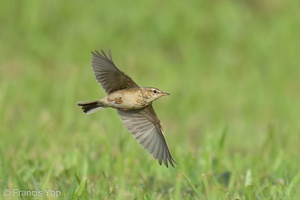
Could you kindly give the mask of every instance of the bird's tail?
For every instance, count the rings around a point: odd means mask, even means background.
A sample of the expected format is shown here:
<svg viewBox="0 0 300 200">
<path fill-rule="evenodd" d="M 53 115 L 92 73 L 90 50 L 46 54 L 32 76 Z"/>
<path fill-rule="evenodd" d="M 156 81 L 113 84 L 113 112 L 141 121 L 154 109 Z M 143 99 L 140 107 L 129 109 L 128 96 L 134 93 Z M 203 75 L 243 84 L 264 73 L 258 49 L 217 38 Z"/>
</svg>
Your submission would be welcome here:
<svg viewBox="0 0 300 200">
<path fill-rule="evenodd" d="M 103 103 L 98 100 L 93 100 L 91 101 L 81 101 L 77 103 L 78 106 L 82 106 L 83 113 L 84 111 L 86 114 L 90 114 L 100 110 L 106 108 L 106 107 Z"/>
</svg>

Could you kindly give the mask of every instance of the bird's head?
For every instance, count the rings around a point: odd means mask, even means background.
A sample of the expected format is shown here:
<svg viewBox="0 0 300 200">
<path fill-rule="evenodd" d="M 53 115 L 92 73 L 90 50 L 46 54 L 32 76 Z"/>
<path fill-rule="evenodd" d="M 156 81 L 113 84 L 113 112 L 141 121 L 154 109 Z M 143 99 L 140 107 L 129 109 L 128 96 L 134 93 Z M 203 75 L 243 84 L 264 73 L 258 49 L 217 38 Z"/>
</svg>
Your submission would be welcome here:
<svg viewBox="0 0 300 200">
<path fill-rule="evenodd" d="M 163 96 L 166 96 L 170 94 L 165 92 L 164 92 L 156 88 L 146 87 L 148 88 L 143 88 L 143 91 L 144 95 L 143 93 L 144 98 L 148 99 L 149 102 L 151 102 Z"/>
</svg>

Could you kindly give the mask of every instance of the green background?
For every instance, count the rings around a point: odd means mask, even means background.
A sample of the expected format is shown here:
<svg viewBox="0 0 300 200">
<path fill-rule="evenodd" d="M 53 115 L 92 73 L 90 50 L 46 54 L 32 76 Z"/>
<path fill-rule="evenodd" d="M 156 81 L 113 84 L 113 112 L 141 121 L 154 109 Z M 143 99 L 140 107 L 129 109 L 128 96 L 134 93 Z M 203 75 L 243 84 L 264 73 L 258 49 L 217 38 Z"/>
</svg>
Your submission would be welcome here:
<svg viewBox="0 0 300 200">
<path fill-rule="evenodd" d="M 43 190 L 42 199 L 253 199 L 298 199 L 300 195 L 300 144 L 300 55 L 300 16 L 298 0 L 282 1 L 278 0 L 230 1 L 99 1 L 46 1 L 40 0 L 2 1 L 0 11 L 1 28 L 0 37 L 0 186 L 2 199 L 21 199 L 21 194 L 4 194 L 5 189 L 34 190 Z M 174 158 L 180 164 L 173 168 L 161 167 L 133 138 L 125 129 L 114 109 L 106 109 L 91 115 L 85 115 L 77 105 L 77 101 L 97 99 L 106 95 L 95 80 L 90 65 L 91 51 L 110 49 L 117 66 L 132 77 L 139 85 L 156 87 L 171 94 L 153 104 L 163 124 L 166 138 Z M 58 197 L 45 194 L 45 188 L 62 191 Z M 36 199 L 34 195 L 25 195 L 23 199 Z"/>
</svg>

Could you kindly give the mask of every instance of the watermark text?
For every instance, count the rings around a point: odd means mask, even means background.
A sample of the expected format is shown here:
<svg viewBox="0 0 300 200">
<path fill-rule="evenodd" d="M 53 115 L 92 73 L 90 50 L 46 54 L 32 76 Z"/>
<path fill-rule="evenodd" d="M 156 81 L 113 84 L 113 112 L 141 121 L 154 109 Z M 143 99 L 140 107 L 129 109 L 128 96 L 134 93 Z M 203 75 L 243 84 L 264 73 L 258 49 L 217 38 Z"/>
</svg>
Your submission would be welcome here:
<svg viewBox="0 0 300 200">
<path fill-rule="evenodd" d="M 6 188 L 4 189 L 3 190 L 3 195 L 6 196 L 18 196 L 27 197 L 31 196 L 32 197 L 47 196 L 58 197 L 62 195 L 62 192 L 58 189 L 44 188 L 46 189 L 24 189 L 10 188 Z"/>
</svg>

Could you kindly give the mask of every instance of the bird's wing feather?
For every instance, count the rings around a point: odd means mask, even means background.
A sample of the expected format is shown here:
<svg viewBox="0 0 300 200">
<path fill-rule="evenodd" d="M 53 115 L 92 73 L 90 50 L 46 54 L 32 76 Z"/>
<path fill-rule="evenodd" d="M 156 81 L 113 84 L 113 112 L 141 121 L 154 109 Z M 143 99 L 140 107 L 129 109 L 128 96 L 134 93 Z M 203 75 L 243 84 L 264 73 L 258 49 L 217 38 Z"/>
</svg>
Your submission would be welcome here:
<svg viewBox="0 0 300 200">
<path fill-rule="evenodd" d="M 108 53 L 108 57 L 102 49 L 100 54 L 98 51 L 92 52 L 92 66 L 94 73 L 95 77 L 98 82 L 108 94 L 109 94 L 115 91 L 123 89 L 139 87 L 131 78 L 119 69 L 117 68 L 112 59 L 111 53 L 109 49 Z"/>
<path fill-rule="evenodd" d="M 120 115 L 121 119 L 125 126 L 128 130 L 139 143 L 146 149 L 147 149 L 150 154 L 152 154 L 155 159 L 158 159 L 159 163 L 162 164 L 162 160 L 167 167 L 169 162 L 174 168 L 174 163 L 176 163 L 171 154 L 166 141 L 164 137 L 161 124 L 151 104 L 150 106 L 143 109 L 137 110 L 132 110 L 126 111 L 118 110 L 118 114 Z"/>
</svg>

